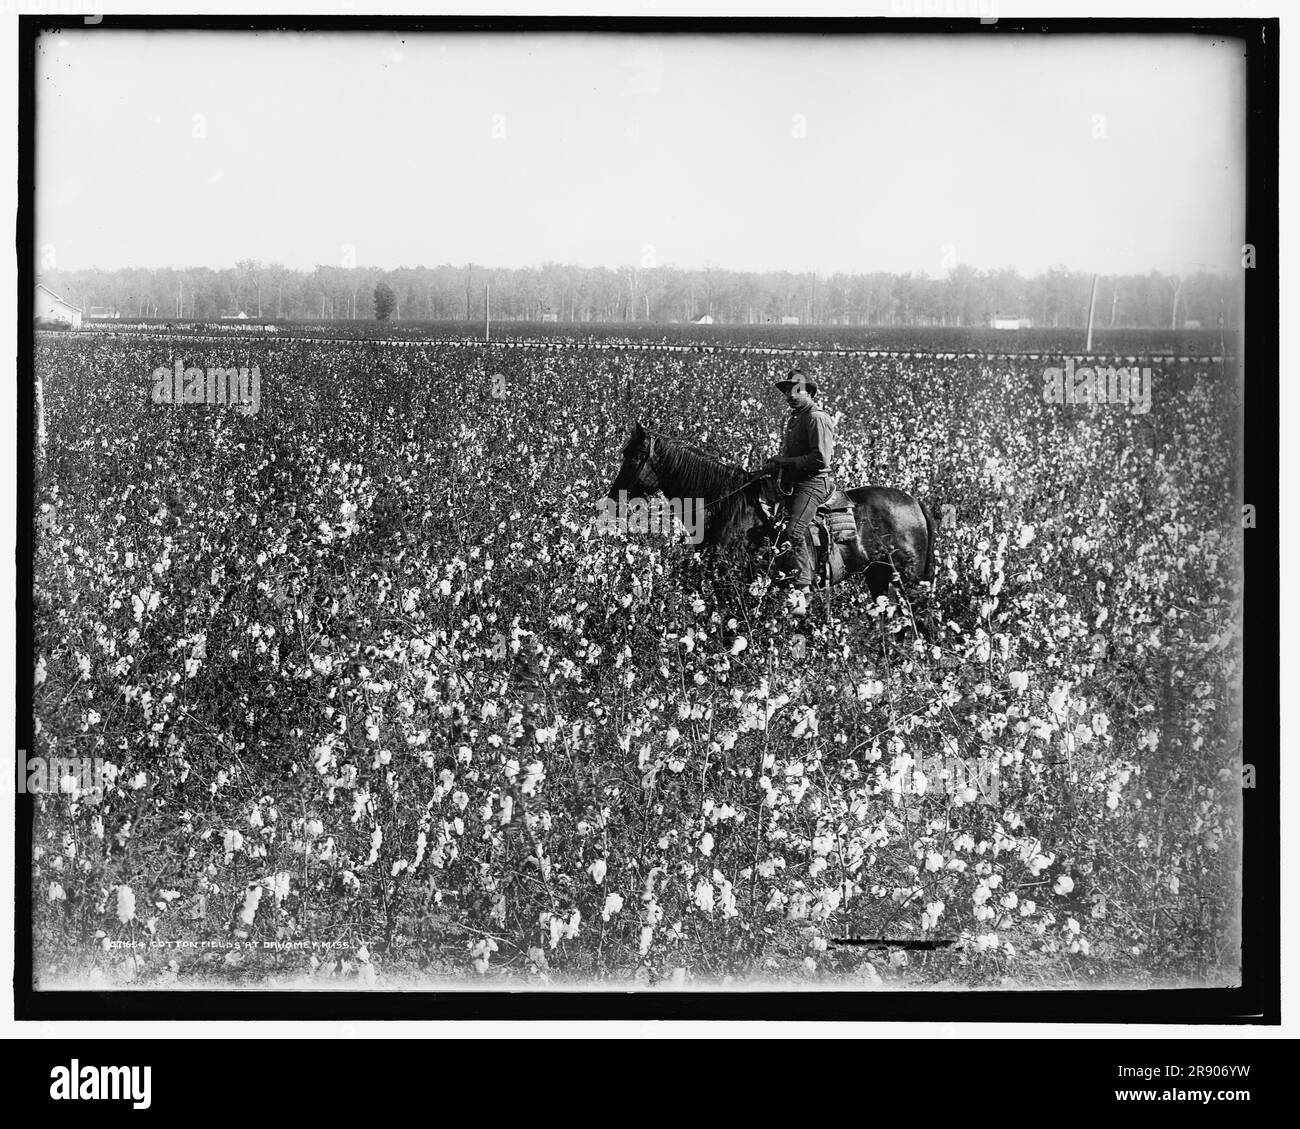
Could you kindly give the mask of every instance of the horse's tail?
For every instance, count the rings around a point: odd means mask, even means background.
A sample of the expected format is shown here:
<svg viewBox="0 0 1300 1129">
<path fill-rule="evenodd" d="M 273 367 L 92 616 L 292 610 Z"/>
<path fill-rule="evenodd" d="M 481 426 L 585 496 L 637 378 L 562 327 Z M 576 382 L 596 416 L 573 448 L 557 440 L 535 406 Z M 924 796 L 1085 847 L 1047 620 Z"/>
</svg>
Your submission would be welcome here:
<svg viewBox="0 0 1300 1129">
<path fill-rule="evenodd" d="M 925 518 L 927 529 L 927 545 L 921 579 L 929 582 L 933 585 L 935 569 L 935 544 L 937 528 L 937 524 L 930 508 L 923 502 L 918 502 Z"/>
</svg>

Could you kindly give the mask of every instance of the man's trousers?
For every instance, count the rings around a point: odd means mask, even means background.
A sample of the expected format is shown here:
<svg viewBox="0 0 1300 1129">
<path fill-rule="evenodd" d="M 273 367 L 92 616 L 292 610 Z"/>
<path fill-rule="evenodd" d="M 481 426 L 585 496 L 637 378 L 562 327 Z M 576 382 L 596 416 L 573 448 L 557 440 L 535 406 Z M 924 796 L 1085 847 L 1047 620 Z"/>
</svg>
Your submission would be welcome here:
<svg viewBox="0 0 1300 1129">
<path fill-rule="evenodd" d="M 792 494 L 786 501 L 787 519 L 778 541 L 777 572 L 780 577 L 793 580 L 798 587 L 811 587 L 815 569 L 812 550 L 807 544 L 807 532 L 819 505 L 829 499 L 834 489 L 830 476 L 820 476 L 795 483 Z"/>
</svg>

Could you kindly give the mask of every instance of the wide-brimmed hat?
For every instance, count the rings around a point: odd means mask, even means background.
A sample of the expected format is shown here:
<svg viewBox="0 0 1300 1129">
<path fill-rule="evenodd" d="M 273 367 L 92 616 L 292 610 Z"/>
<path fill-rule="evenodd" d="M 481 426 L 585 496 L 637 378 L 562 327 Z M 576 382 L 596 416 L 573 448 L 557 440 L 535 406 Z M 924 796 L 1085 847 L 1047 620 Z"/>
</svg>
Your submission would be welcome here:
<svg viewBox="0 0 1300 1129">
<path fill-rule="evenodd" d="M 796 366 L 783 378 L 774 382 L 775 387 L 784 393 L 789 386 L 802 382 L 811 394 L 816 395 L 820 390 L 815 378 L 806 373 L 800 368 Z"/>
</svg>

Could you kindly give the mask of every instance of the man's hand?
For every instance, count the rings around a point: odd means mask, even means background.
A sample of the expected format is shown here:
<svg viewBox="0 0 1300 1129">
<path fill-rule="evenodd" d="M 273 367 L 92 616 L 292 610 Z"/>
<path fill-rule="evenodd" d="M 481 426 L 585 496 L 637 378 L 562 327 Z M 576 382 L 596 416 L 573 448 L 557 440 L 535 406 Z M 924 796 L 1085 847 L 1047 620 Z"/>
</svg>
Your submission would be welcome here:
<svg viewBox="0 0 1300 1129">
<path fill-rule="evenodd" d="M 785 466 L 787 460 L 782 456 L 768 458 L 761 468 L 763 473 L 768 474 L 773 474 Z"/>
</svg>

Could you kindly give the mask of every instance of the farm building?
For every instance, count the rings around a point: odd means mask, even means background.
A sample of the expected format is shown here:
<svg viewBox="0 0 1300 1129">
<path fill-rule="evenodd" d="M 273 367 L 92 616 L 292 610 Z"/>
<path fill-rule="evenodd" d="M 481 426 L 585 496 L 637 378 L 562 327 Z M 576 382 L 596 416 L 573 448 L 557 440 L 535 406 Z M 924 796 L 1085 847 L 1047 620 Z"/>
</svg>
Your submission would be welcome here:
<svg viewBox="0 0 1300 1129">
<path fill-rule="evenodd" d="M 691 320 L 693 324 L 702 325 L 710 325 L 714 324 L 714 318 L 709 314 L 704 314 Z"/>
<path fill-rule="evenodd" d="M 1023 329 L 1032 328 L 1032 323 L 1030 319 L 1017 316 L 995 313 L 991 320 L 991 327 L 995 329 Z"/>
<path fill-rule="evenodd" d="M 781 317 L 781 324 L 786 325 L 796 325 L 800 324 L 799 317 L 787 315 Z"/>
<path fill-rule="evenodd" d="M 89 311 L 88 316 L 93 319 L 99 318 L 104 319 L 116 319 L 120 317 L 120 313 L 117 308 L 109 306 L 92 306 Z"/>
<path fill-rule="evenodd" d="M 37 284 L 35 290 L 34 321 L 41 325 L 54 325 L 79 329 L 82 324 L 82 310 L 63 299 L 43 284 Z"/>
<path fill-rule="evenodd" d="M 558 323 L 558 314 L 554 309 L 547 307 L 542 311 L 541 319 L 543 323 Z"/>
</svg>

